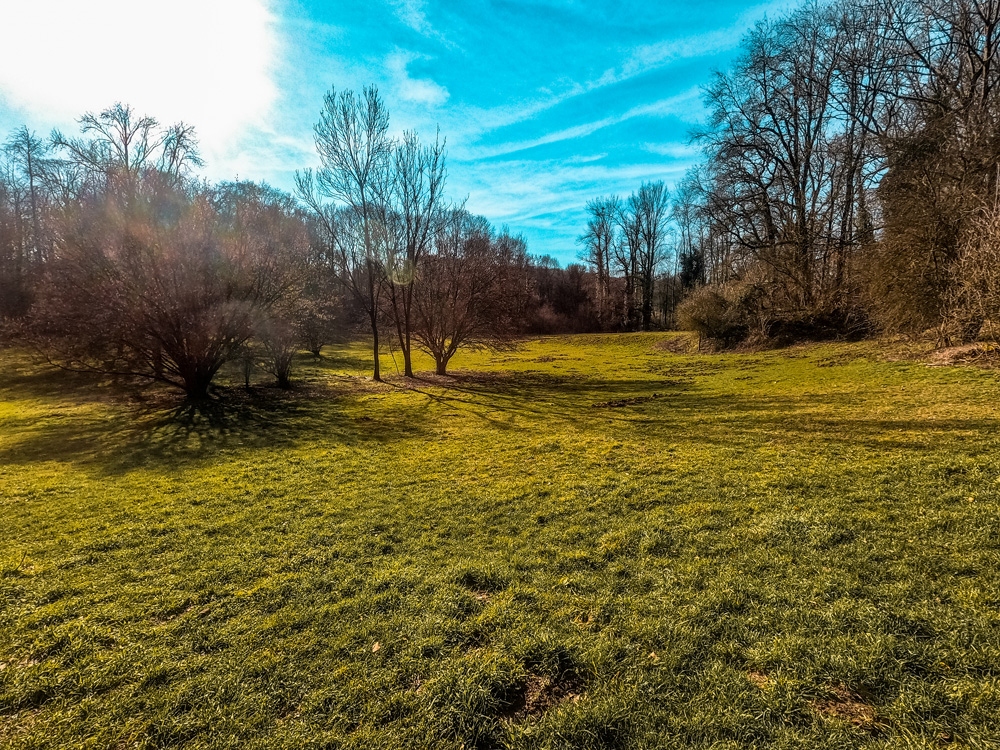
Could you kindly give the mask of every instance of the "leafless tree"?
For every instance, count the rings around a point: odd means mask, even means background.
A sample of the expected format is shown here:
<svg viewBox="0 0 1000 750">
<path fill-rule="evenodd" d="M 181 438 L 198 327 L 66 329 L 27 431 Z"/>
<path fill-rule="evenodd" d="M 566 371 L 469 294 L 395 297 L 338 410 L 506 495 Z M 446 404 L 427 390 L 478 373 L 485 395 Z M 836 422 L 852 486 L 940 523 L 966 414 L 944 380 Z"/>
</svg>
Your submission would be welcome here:
<svg viewBox="0 0 1000 750">
<path fill-rule="evenodd" d="M 314 128 L 315 142 L 322 166 L 315 172 L 308 170 L 296 174 L 297 193 L 301 201 L 314 212 L 325 234 L 324 239 L 337 259 L 341 272 L 339 276 L 366 312 L 372 335 L 374 380 L 381 381 L 379 354 L 379 315 L 387 262 L 388 228 L 378 220 L 385 215 L 384 201 L 390 190 L 393 147 L 388 134 L 388 112 L 375 87 L 364 88 L 360 98 L 351 91 L 336 92 L 333 88 L 327 93 L 319 121 Z M 323 203 L 323 197 L 339 203 L 340 209 Z"/>
<path fill-rule="evenodd" d="M 486 219 L 471 216 L 463 210 L 452 210 L 437 236 L 433 254 L 426 256 L 419 284 L 414 287 L 414 341 L 435 359 L 437 375 L 446 375 L 448 363 L 460 349 L 501 348 L 509 344 L 516 334 L 519 289 L 515 271 L 519 258 L 524 252 L 524 241 L 504 233 L 495 237 Z"/>
<path fill-rule="evenodd" d="M 50 186 L 52 169 L 51 152 L 47 143 L 25 127 L 21 127 L 10 136 L 0 149 L 0 319 L 18 317 L 24 314 L 30 305 L 33 291 L 45 263 L 51 257 L 54 238 L 52 215 L 54 208 Z"/>
<path fill-rule="evenodd" d="M 216 372 L 254 333 L 255 326 L 281 300 L 295 294 L 297 282 L 295 253 L 302 251 L 301 226 L 277 209 L 249 199 L 234 205 L 211 193 L 186 189 L 142 186 L 138 194 L 149 196 L 140 201 L 131 200 L 127 211 L 107 200 L 87 199 L 64 217 L 59 250 L 33 312 L 32 329 L 41 348 L 61 367 L 162 382 L 182 389 L 190 399 L 205 399 Z M 148 173 L 143 182 L 157 178 Z"/>
<path fill-rule="evenodd" d="M 651 330 L 654 290 L 657 269 L 664 257 L 669 203 L 667 190 L 663 181 L 643 183 L 636 194 L 630 198 L 630 206 L 638 220 L 640 241 L 636 267 L 642 297 L 641 322 L 643 330 Z"/>
<path fill-rule="evenodd" d="M 636 286 L 642 241 L 641 219 L 632 200 L 624 202 L 616 198 L 612 198 L 615 217 L 619 230 L 618 240 L 612 247 L 612 257 L 624 281 L 623 290 L 623 307 L 624 315 L 622 326 L 627 330 L 634 330 L 637 320 L 637 313 L 635 301 Z"/>
<path fill-rule="evenodd" d="M 389 250 L 387 260 L 388 304 L 404 362 L 405 377 L 413 377 L 411 350 L 414 287 L 419 281 L 421 261 L 431 248 L 445 217 L 443 193 L 446 174 L 444 143 L 439 133 L 432 145 L 422 145 L 414 132 L 406 132 L 399 143 L 394 144 L 391 179 L 389 183 L 390 193 L 383 202 L 387 214 L 383 220 L 384 226 L 395 227 L 398 241 L 386 243 Z"/>
<path fill-rule="evenodd" d="M 611 274 L 610 267 L 613 250 L 617 241 L 616 200 L 612 198 L 598 198 L 587 203 L 588 222 L 584 234 L 577 239 L 584 248 L 580 258 L 595 270 L 595 282 L 594 293 L 599 327 L 603 326 L 609 316 L 611 305 Z"/>
<path fill-rule="evenodd" d="M 118 103 L 98 114 L 88 112 L 79 119 L 82 136 L 68 137 L 57 130 L 53 131 L 52 142 L 55 148 L 62 153 L 63 159 L 76 167 L 81 181 L 81 188 L 93 194 L 113 195 L 124 204 L 134 200 L 141 186 L 175 186 L 195 167 L 202 165 L 194 128 L 181 122 L 164 128 L 152 116 L 140 116 L 128 105 Z M 155 180 L 142 182 L 142 176 L 153 173 L 159 177 Z"/>
<path fill-rule="evenodd" d="M 299 351 L 299 335 L 291 316 L 287 314 L 283 315 L 276 311 L 272 312 L 257 323 L 253 335 L 262 350 L 261 365 L 263 369 L 274 377 L 279 388 L 288 389 L 292 387 L 291 377 L 295 354 Z"/>
</svg>

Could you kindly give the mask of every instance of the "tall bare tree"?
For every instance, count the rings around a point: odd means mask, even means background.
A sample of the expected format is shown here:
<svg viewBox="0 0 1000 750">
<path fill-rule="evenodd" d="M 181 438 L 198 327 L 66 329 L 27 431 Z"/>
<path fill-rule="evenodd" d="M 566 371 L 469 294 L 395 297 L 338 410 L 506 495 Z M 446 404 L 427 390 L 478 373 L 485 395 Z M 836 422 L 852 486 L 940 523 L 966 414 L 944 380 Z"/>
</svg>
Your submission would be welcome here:
<svg viewBox="0 0 1000 750">
<path fill-rule="evenodd" d="M 597 198 L 587 203 L 588 222 L 584 234 L 577 239 L 584 247 L 580 258 L 595 270 L 595 283 L 594 292 L 599 326 L 603 326 L 610 314 L 610 267 L 613 249 L 617 240 L 616 233 L 616 200 L 608 198 Z"/>
<path fill-rule="evenodd" d="M 426 257 L 420 283 L 415 286 L 414 307 L 414 340 L 435 359 L 437 375 L 446 375 L 449 361 L 461 349 L 496 349 L 507 345 L 516 333 L 522 292 L 519 288 L 516 270 L 524 252 L 524 241 L 504 232 L 495 237 L 486 219 L 469 215 L 463 208 L 449 212 L 436 238 L 434 252 Z"/>
<path fill-rule="evenodd" d="M 68 137 L 57 130 L 53 131 L 52 143 L 66 161 L 76 167 L 81 191 L 115 197 L 125 205 L 134 200 L 141 187 L 177 186 L 193 167 L 202 165 L 194 128 L 181 122 L 164 128 L 151 116 L 137 114 L 129 105 L 117 103 L 99 113 L 86 113 L 79 120 L 82 136 Z M 157 180 L 143 181 L 142 176 L 156 172 Z"/>
<path fill-rule="evenodd" d="M 612 246 L 612 256 L 624 281 L 623 290 L 623 315 L 622 326 L 627 330 L 633 330 L 637 322 L 637 313 L 635 301 L 636 286 L 639 266 L 639 257 L 642 247 L 642 233 L 641 218 L 632 199 L 623 202 L 616 197 L 612 198 L 615 218 L 619 229 L 618 241 Z"/>
<path fill-rule="evenodd" d="M 414 290 L 419 278 L 421 261 L 431 248 L 445 217 L 443 194 L 446 175 L 445 160 L 445 144 L 439 133 L 432 144 L 422 146 L 415 132 L 405 132 L 400 143 L 394 144 L 389 195 L 384 203 L 390 216 L 384 217 L 385 226 L 396 225 L 398 234 L 398 242 L 389 244 L 388 265 L 387 270 L 389 307 L 404 361 L 404 375 L 413 378 L 412 359 L 412 327 Z"/>
<path fill-rule="evenodd" d="M 379 315 L 387 262 L 388 229 L 379 219 L 385 217 L 385 199 L 391 188 L 393 144 L 388 135 L 388 112 L 375 87 L 367 87 L 358 98 L 353 91 L 336 92 L 333 88 L 326 94 L 320 120 L 314 128 L 315 142 L 321 165 L 315 172 L 308 170 L 296 174 L 296 190 L 299 197 L 316 215 L 326 235 L 325 241 L 335 254 L 341 267 L 341 277 L 367 314 L 372 335 L 374 380 L 381 381 L 379 353 Z M 342 210 L 323 204 L 323 197 L 340 203 Z"/>
<path fill-rule="evenodd" d="M 636 194 L 630 198 L 630 206 L 637 218 L 640 239 L 639 250 L 637 254 L 637 270 L 642 297 L 641 322 L 643 330 L 650 330 L 652 321 L 653 301 L 657 269 L 664 257 L 669 203 L 668 191 L 663 181 L 643 183 Z"/>
</svg>

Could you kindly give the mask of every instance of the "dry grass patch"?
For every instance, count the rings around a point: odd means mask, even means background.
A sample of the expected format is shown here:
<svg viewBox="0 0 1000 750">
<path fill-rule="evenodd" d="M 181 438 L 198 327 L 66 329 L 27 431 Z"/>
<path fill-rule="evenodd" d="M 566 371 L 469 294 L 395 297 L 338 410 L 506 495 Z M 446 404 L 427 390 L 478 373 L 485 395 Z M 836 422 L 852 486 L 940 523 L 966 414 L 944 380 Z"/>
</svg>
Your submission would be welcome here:
<svg viewBox="0 0 1000 750">
<path fill-rule="evenodd" d="M 831 698 L 812 702 L 811 707 L 818 714 L 823 717 L 843 721 L 856 726 L 870 729 L 876 727 L 876 710 L 870 705 L 857 693 L 843 685 L 835 685 L 830 688 Z"/>
</svg>

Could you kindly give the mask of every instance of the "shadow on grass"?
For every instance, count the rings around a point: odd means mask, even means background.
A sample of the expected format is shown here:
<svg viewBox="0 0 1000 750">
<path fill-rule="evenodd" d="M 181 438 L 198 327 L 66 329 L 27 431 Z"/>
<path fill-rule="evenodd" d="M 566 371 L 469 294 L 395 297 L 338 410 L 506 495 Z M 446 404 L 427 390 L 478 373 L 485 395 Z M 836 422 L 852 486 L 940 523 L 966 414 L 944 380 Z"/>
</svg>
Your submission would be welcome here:
<svg viewBox="0 0 1000 750">
<path fill-rule="evenodd" d="M 165 404 L 162 398 L 153 403 L 127 406 L 108 415 L 41 419 L 20 438 L 0 446 L 0 463 L 25 465 L 45 461 L 65 461 L 93 467 L 113 475 L 149 465 L 167 469 L 216 460 L 222 453 L 247 449 L 278 449 L 309 441 L 345 445 L 388 442 L 420 436 L 425 428 L 412 412 L 356 417 L 346 411 L 340 394 L 318 396 L 300 392 L 282 392 L 269 388 L 256 388 L 249 392 L 237 388 L 217 389 L 218 398 L 200 402 L 177 400 Z"/>
<path fill-rule="evenodd" d="M 50 364 L 36 354 L 20 352 L 6 354 L 4 367 L 0 369 L 0 394 L 11 394 L 25 398 L 81 403 L 101 401 L 109 401 L 108 378 L 98 374 L 69 371 Z M 118 391 L 125 392 L 118 383 Z"/>
<path fill-rule="evenodd" d="M 331 350 L 327 347 L 318 358 L 310 354 L 301 356 L 296 363 L 298 371 L 306 376 L 313 375 L 342 374 L 346 372 L 369 373 L 373 367 L 372 355 L 364 356 L 338 350 Z"/>
<path fill-rule="evenodd" d="M 691 443 L 734 448 L 759 444 L 763 441 L 814 446 L 854 445 L 876 450 L 899 449 L 926 451 L 972 436 L 983 444 L 997 432 L 998 420 L 990 418 L 882 419 L 867 417 L 855 394 L 772 395 L 760 390 L 742 394 L 722 393 L 704 388 L 697 378 L 618 379 L 582 377 L 533 371 L 457 372 L 447 378 L 424 373 L 415 381 L 394 380 L 386 389 L 422 396 L 358 408 L 356 387 L 345 381 L 340 390 L 325 386 L 284 393 L 271 388 L 219 388 L 219 399 L 201 403 L 155 401 L 81 414 L 53 410 L 0 443 L 0 463 L 27 465 L 47 461 L 73 462 L 113 474 L 151 465 L 165 470 L 218 459 L 220 454 L 240 450 L 271 450 L 307 443 L 352 446 L 420 438 L 430 439 L 435 429 L 451 420 L 543 435 L 550 424 L 657 443 Z M 17 376 L 5 375 L 0 385 L 20 394 L 61 401 L 82 401 L 110 391 L 96 380 L 58 371 L 30 372 Z"/>
<path fill-rule="evenodd" d="M 971 435 L 991 437 L 998 434 L 1000 420 L 989 418 L 944 418 L 884 419 L 864 417 L 856 394 L 803 394 L 792 397 L 756 392 L 747 396 L 706 392 L 690 379 L 631 380 L 589 379 L 530 372 L 515 373 L 457 373 L 448 380 L 437 378 L 413 390 L 438 403 L 460 409 L 462 414 L 511 430 L 509 419 L 499 419 L 496 414 L 542 421 L 559 420 L 571 425 L 590 424 L 640 433 L 644 438 L 655 441 L 704 443 L 726 447 L 758 442 L 763 438 L 802 445 L 847 444 L 877 449 L 927 450 L 948 439 L 961 440 Z M 533 424 L 522 429 L 536 429 Z"/>
</svg>

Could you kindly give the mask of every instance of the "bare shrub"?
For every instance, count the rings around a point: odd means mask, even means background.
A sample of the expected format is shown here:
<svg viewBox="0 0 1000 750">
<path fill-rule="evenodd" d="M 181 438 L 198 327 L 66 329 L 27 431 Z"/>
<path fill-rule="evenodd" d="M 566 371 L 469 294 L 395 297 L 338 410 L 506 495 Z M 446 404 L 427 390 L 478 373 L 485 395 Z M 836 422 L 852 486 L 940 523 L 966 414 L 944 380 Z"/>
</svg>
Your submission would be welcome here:
<svg viewBox="0 0 1000 750">
<path fill-rule="evenodd" d="M 235 356 L 271 308 L 295 290 L 294 230 L 283 237 L 281 212 L 247 201 L 231 211 L 220 208 L 217 196 L 170 188 L 155 191 L 127 207 L 105 200 L 86 201 L 65 216 L 60 256 L 51 265 L 33 313 L 32 328 L 37 341 L 55 363 L 68 368 L 149 379 L 178 387 L 193 399 L 207 398 L 209 386 L 223 363 Z"/>
<path fill-rule="evenodd" d="M 1000 317 L 1000 207 L 995 206 L 981 211 L 962 238 L 955 267 L 955 282 L 948 300 L 948 312 L 941 337 L 946 345 L 952 337 L 962 342 L 974 342 L 982 335 L 994 341 L 998 340 Z"/>
<path fill-rule="evenodd" d="M 724 346 L 730 346 L 744 340 L 753 335 L 764 337 L 767 326 L 767 318 L 762 305 L 763 288 L 758 285 L 748 282 L 732 282 L 727 285 L 698 287 L 678 305 L 677 312 L 678 324 L 682 329 L 696 332 L 701 336 L 718 342 Z"/>
</svg>

